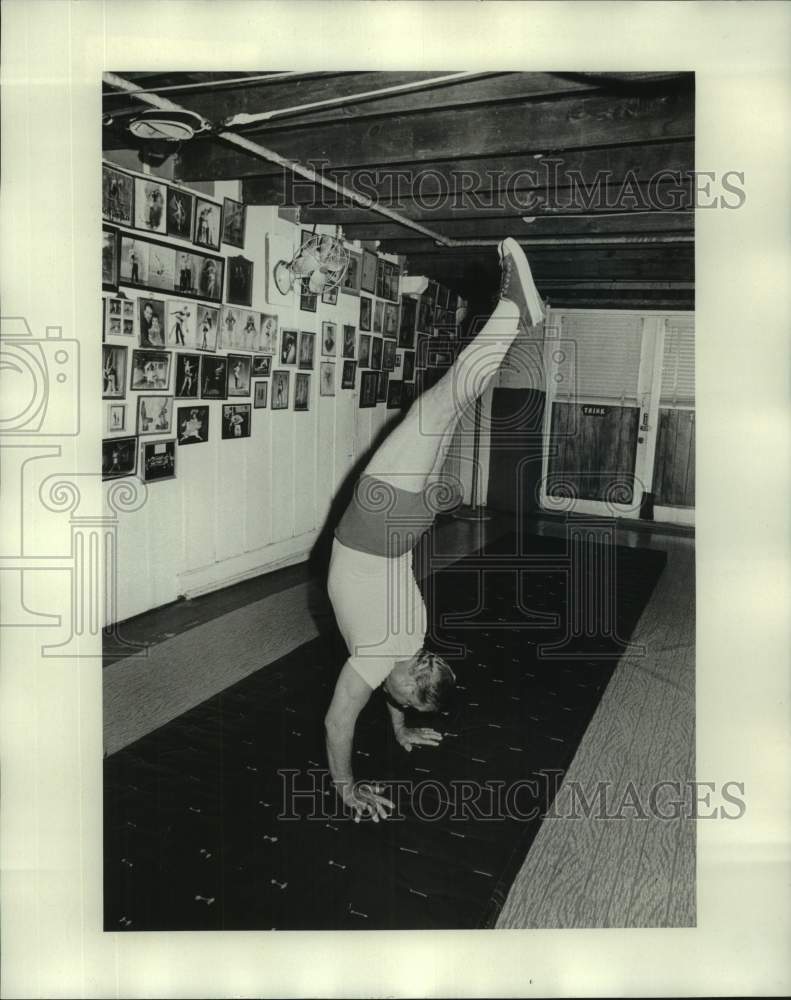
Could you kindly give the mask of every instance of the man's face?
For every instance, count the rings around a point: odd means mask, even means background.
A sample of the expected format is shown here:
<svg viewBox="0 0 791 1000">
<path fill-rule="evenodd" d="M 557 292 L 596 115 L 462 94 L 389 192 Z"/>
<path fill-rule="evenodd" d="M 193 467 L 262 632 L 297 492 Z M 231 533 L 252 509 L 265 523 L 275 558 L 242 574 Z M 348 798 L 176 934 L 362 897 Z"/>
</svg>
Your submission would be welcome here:
<svg viewBox="0 0 791 1000">
<path fill-rule="evenodd" d="M 411 709 L 422 710 L 422 706 L 418 702 L 416 696 L 416 685 L 410 671 L 411 660 L 406 660 L 398 662 L 383 683 L 383 688 L 387 700 L 401 710 Z"/>
</svg>

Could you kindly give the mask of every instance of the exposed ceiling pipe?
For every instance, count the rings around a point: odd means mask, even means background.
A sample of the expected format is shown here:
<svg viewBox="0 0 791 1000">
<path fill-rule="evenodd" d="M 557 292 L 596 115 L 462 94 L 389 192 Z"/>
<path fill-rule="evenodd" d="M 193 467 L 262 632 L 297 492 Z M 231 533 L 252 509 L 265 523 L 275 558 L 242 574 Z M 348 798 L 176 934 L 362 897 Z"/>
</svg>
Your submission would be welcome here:
<svg viewBox="0 0 791 1000">
<path fill-rule="evenodd" d="M 227 130 L 214 131 L 214 125 L 202 118 L 203 126 L 212 132 L 213 136 L 256 157 L 289 170 L 305 179 L 343 196 L 358 205 L 424 235 L 439 246 L 450 248 L 486 247 L 499 245 L 498 239 L 465 240 L 452 239 L 376 202 L 372 199 L 335 182 L 311 169 L 243 136 Z M 685 243 L 694 241 L 694 236 L 664 234 L 655 236 L 628 236 L 528 239 L 519 239 L 520 244 L 527 246 L 622 245 L 636 244 Z M 142 102 L 164 111 L 196 113 L 154 93 L 140 93 L 131 81 L 112 73 L 104 73 L 104 79 L 108 84 L 126 92 L 137 91 Z"/>
<path fill-rule="evenodd" d="M 477 78 L 499 74 L 488 72 L 457 72 L 426 79 L 308 103 L 287 108 L 274 109 L 256 114 L 242 113 L 231 116 L 222 122 L 222 127 L 229 128 L 245 126 L 270 121 L 274 119 L 347 104 L 369 100 L 373 100 L 392 95 L 434 88 Z"/>
<path fill-rule="evenodd" d="M 191 90 L 203 90 L 231 85 L 244 84 L 253 84 L 259 82 L 266 82 L 279 79 L 319 75 L 311 73 L 304 74 L 293 71 L 284 71 L 258 75 L 234 77 L 213 81 L 204 81 L 164 86 L 153 88 L 139 88 L 103 94 L 103 99 L 130 95 L 158 93 Z M 109 84 L 109 79 L 113 74 L 106 73 L 103 80 Z"/>
</svg>

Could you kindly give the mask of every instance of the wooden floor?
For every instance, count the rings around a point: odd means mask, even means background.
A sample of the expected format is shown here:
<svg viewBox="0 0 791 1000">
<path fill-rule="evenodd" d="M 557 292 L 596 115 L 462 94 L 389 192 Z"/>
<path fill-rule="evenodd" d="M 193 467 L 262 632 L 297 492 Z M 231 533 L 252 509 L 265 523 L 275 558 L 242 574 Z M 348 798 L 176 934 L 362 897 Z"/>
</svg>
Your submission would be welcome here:
<svg viewBox="0 0 791 1000">
<path fill-rule="evenodd" d="M 668 563 L 631 639 L 645 645 L 645 655 L 621 659 L 557 797 L 554 811 L 558 818 L 547 817 L 513 885 L 497 924 L 501 928 L 683 927 L 695 925 L 695 822 L 690 818 L 660 819 L 655 814 L 673 815 L 674 790 L 666 786 L 656 797 L 658 809 L 649 809 L 651 790 L 660 782 L 693 782 L 695 770 L 695 703 L 694 538 L 621 531 L 621 544 L 640 544 L 667 551 Z M 597 782 L 609 782 L 609 815 L 620 812 L 622 818 L 584 818 L 578 804 L 574 818 L 573 782 L 578 782 L 588 801 L 594 800 Z M 544 534 L 562 533 L 562 526 L 550 523 L 539 528 Z M 647 819 L 628 803 L 641 801 Z"/>
</svg>

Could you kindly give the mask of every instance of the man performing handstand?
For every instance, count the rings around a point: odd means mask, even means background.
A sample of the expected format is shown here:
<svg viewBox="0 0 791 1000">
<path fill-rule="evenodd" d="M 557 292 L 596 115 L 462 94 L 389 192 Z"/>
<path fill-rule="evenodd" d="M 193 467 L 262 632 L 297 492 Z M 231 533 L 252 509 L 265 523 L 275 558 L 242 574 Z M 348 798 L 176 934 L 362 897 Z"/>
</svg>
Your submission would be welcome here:
<svg viewBox="0 0 791 1000">
<path fill-rule="evenodd" d="M 328 581 L 328 594 L 350 655 L 339 675 L 325 721 L 328 764 L 336 790 L 357 821 L 362 817 L 386 818 L 393 805 L 376 786 L 354 783 L 351 761 L 356 719 L 378 685 L 384 690 L 397 741 L 408 751 L 415 745 L 436 746 L 443 737 L 433 729 L 405 727 L 403 710 L 441 711 L 456 682 L 453 672 L 443 659 L 423 647 L 427 626 L 426 608 L 412 569 L 412 550 L 433 522 L 437 508 L 432 499 L 456 423 L 465 408 L 484 392 L 517 335 L 521 321 L 534 327 L 543 319 L 543 309 L 526 257 L 515 240 L 508 238 L 499 245 L 502 273 L 500 299 L 489 321 L 439 381 L 419 397 L 375 453 L 356 486 L 353 499 L 335 531 Z"/>
</svg>

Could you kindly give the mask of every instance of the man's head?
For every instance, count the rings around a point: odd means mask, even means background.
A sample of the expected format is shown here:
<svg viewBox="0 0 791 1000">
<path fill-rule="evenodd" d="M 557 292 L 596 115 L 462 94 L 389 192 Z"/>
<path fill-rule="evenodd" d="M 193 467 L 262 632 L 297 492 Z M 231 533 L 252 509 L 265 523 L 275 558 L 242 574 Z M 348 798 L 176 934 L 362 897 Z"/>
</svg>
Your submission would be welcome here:
<svg viewBox="0 0 791 1000">
<path fill-rule="evenodd" d="M 426 649 L 422 650 L 409 659 L 398 661 L 383 683 L 383 688 L 388 699 L 402 709 L 410 708 L 425 712 L 442 711 L 447 708 L 455 683 L 455 674 L 442 658 Z"/>
</svg>

